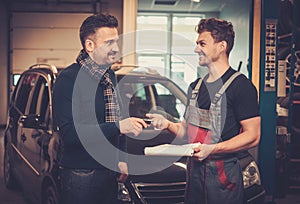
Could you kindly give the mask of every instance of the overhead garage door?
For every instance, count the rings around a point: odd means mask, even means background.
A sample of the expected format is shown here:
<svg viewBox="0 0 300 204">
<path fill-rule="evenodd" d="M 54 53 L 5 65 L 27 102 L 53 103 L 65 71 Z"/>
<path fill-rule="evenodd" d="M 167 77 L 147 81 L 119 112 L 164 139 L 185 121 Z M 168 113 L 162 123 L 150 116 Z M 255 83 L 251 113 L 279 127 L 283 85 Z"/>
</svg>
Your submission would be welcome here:
<svg viewBox="0 0 300 204">
<path fill-rule="evenodd" d="M 12 60 L 12 66 L 13 72 L 20 72 L 32 65 L 38 63 L 47 63 L 54 64 L 59 67 L 65 67 L 74 61 L 81 48 L 79 36 L 79 28 L 82 22 L 89 14 L 74 14 L 66 13 L 68 14 L 56 13 L 13 13 L 11 34 L 12 50 L 11 54 Z"/>
</svg>

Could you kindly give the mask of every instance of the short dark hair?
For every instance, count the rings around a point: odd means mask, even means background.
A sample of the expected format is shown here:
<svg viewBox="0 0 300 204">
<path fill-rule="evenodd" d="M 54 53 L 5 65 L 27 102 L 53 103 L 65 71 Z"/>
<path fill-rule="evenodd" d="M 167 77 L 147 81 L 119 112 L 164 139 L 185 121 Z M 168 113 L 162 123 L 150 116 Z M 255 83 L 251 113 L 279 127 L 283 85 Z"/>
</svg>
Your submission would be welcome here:
<svg viewBox="0 0 300 204">
<path fill-rule="evenodd" d="M 232 49 L 234 44 L 235 32 L 234 32 L 232 23 L 227 21 L 215 18 L 209 18 L 207 19 L 201 19 L 199 23 L 196 27 L 196 30 L 198 34 L 199 34 L 206 31 L 211 33 L 212 36 L 215 41 L 216 42 L 225 41 L 227 42 L 227 46 L 226 53 L 228 57 Z"/>
<path fill-rule="evenodd" d="M 87 37 L 96 33 L 96 30 L 102 27 L 118 28 L 118 21 L 114 16 L 107 14 L 96 14 L 86 18 L 83 22 L 80 28 L 80 40 L 83 47 L 84 48 L 85 47 L 84 44 Z"/>
</svg>

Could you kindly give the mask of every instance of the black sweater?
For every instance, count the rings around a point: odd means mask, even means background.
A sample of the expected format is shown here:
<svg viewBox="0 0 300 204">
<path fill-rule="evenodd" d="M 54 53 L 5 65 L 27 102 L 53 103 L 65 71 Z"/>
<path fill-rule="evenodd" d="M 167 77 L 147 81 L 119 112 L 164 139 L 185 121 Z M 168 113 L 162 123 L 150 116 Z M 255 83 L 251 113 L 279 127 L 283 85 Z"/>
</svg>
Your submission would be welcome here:
<svg viewBox="0 0 300 204">
<path fill-rule="evenodd" d="M 111 169 L 116 170 L 119 159 L 119 154 L 118 148 L 126 152 L 126 145 L 125 136 L 120 135 L 120 131 L 118 127 L 118 122 L 114 123 L 109 123 L 105 122 L 105 107 L 103 93 L 104 87 L 100 84 L 88 74 L 82 71 L 79 72 L 80 68 L 78 64 L 74 63 L 62 71 L 56 80 L 53 90 L 53 109 L 54 117 L 59 128 L 59 132 L 62 142 L 62 157 L 60 161 L 60 165 L 68 168 L 83 169 L 100 169 L 105 167 Z M 116 79 L 113 70 L 108 70 L 114 85 L 116 85 Z M 125 157 L 121 157 L 120 160 L 124 161 Z"/>
</svg>

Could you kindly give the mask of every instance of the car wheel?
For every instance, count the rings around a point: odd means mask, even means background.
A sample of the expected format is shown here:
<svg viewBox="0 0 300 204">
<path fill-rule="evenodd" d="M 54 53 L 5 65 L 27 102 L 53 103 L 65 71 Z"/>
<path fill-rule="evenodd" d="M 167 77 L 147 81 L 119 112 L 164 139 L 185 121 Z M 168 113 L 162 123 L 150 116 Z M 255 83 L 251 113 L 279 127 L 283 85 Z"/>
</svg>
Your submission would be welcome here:
<svg viewBox="0 0 300 204">
<path fill-rule="evenodd" d="M 53 186 L 51 185 L 48 186 L 44 189 L 43 196 L 42 204 L 59 204 L 59 201 L 57 192 Z"/>
<path fill-rule="evenodd" d="M 7 143 L 5 147 L 4 158 L 4 181 L 7 188 L 12 190 L 16 190 L 18 186 L 17 180 L 14 174 L 13 173 L 11 159 L 9 152 L 9 143 Z"/>
</svg>

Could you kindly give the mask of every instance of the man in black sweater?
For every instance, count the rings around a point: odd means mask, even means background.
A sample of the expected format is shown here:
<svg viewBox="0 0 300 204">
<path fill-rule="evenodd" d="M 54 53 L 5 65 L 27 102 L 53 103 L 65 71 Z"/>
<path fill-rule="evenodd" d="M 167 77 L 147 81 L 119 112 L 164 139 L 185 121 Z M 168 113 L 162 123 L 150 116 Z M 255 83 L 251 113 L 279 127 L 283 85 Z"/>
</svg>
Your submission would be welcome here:
<svg viewBox="0 0 300 204">
<path fill-rule="evenodd" d="M 59 171 L 61 194 L 61 203 L 66 204 L 79 204 L 83 203 L 94 204 L 105 203 L 112 204 L 117 202 L 117 172 L 121 173 L 118 179 L 121 182 L 126 180 L 128 174 L 128 170 L 126 162 L 126 142 L 124 134 L 129 134 L 137 136 L 147 124 L 142 119 L 134 118 L 121 119 L 120 112 L 120 100 L 115 76 L 114 72 L 110 69 L 111 65 L 117 60 L 117 55 L 119 51 L 118 43 L 117 19 L 110 15 L 99 14 L 88 17 L 82 24 L 80 28 L 80 38 L 83 48 L 77 58 L 75 63 L 71 65 L 62 71 L 56 80 L 53 91 L 53 109 L 55 118 L 57 122 L 62 143 L 62 154 Z"/>
</svg>

